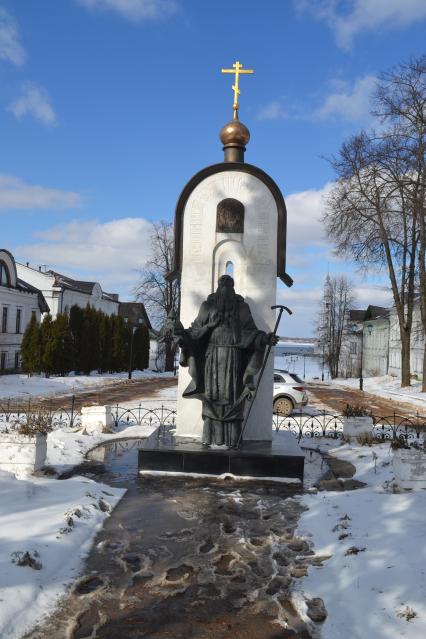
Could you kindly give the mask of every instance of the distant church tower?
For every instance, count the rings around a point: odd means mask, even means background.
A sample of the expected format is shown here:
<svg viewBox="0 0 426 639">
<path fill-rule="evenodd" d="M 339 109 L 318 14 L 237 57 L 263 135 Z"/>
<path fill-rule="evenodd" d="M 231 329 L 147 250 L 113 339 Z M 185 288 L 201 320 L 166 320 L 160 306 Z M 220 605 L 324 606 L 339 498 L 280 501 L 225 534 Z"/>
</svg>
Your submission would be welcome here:
<svg viewBox="0 0 426 639">
<path fill-rule="evenodd" d="M 259 329 L 269 332 L 274 329 L 275 313 L 270 307 L 276 303 L 276 281 L 278 276 L 287 286 L 292 286 L 292 279 L 286 272 L 286 209 L 282 193 L 272 178 L 259 168 L 244 162 L 244 154 L 250 138 L 249 130 L 238 118 L 239 73 L 247 72 L 238 61 L 232 70 L 222 71 L 235 73 L 233 119 L 221 129 L 220 136 L 224 153 L 224 161 L 200 170 L 185 186 L 178 201 L 175 214 L 175 263 L 171 278 L 179 277 L 181 282 L 180 320 L 186 329 L 197 315 L 201 303 L 208 295 L 216 290 L 218 278 L 228 272 L 234 279 L 236 292 L 244 297 L 250 308 L 255 322 Z M 273 358 L 271 353 L 244 436 L 245 440 L 272 440 Z M 201 402 L 195 399 L 183 399 L 182 394 L 190 380 L 187 368 L 181 367 L 179 371 L 177 419 L 176 435 L 200 439 L 202 431 Z"/>
</svg>

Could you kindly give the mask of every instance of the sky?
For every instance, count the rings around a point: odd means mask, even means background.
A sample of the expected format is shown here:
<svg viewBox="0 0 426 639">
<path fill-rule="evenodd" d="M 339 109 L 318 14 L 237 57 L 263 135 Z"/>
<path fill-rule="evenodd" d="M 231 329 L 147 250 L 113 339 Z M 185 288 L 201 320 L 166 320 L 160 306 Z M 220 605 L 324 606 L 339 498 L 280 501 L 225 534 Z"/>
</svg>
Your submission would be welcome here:
<svg viewBox="0 0 426 639">
<path fill-rule="evenodd" d="M 354 280 L 357 307 L 391 302 L 385 276 L 358 272 L 353 264 L 336 257 L 322 229 L 323 199 L 335 177 L 328 161 L 347 137 L 372 124 L 368 102 L 378 74 L 398 63 L 423 54 L 426 31 L 426 0 L 161 0 L 0 0 L 0 247 L 10 250 L 18 261 L 48 267 L 68 275 L 100 282 L 103 290 L 119 293 L 122 300 L 132 300 L 140 271 L 149 256 L 152 223 L 161 219 L 172 222 L 176 203 L 183 186 L 199 169 L 223 160 L 218 132 L 232 116 L 231 77 L 219 72 L 239 60 L 255 74 L 241 78 L 240 117 L 252 132 L 245 159 L 269 173 L 283 191 L 288 211 L 287 271 L 295 281 L 291 289 L 279 284 L 278 299 L 294 310 L 280 327 L 281 335 L 307 337 L 313 335 L 324 279 L 329 274 L 347 273 Z"/>
</svg>

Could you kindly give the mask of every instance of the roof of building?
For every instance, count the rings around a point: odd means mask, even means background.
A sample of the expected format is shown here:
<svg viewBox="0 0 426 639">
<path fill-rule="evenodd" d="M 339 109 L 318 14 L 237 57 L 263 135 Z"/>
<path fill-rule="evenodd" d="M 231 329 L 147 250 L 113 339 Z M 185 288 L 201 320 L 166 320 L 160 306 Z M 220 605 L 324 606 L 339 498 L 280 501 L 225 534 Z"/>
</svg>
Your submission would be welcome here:
<svg viewBox="0 0 426 639">
<path fill-rule="evenodd" d="M 364 321 L 377 319 L 381 318 L 385 318 L 389 316 L 389 309 L 382 307 L 372 305 L 368 305 L 367 309 L 354 309 L 349 311 L 349 319 L 352 321 L 356 321 L 360 322 Z"/>
<path fill-rule="evenodd" d="M 142 317 L 146 326 L 150 329 L 152 329 L 151 323 L 145 308 L 144 304 L 140 302 L 119 302 L 119 316 L 130 318 L 132 323 L 137 323 L 137 318 Z"/>
<path fill-rule="evenodd" d="M 76 280 L 52 270 L 50 270 L 45 273 L 55 276 L 55 280 L 54 285 L 56 286 L 83 293 L 83 294 L 92 295 L 94 287 L 96 286 L 97 282 L 84 281 L 80 280 Z M 102 290 L 102 298 L 111 301 L 118 302 L 118 294 L 108 293 Z"/>
<path fill-rule="evenodd" d="M 17 284 L 16 288 L 24 292 L 35 294 L 37 294 L 38 298 L 38 302 L 39 308 L 41 313 L 49 313 L 50 309 L 45 299 L 43 294 L 40 290 L 21 279 L 17 277 Z"/>
</svg>

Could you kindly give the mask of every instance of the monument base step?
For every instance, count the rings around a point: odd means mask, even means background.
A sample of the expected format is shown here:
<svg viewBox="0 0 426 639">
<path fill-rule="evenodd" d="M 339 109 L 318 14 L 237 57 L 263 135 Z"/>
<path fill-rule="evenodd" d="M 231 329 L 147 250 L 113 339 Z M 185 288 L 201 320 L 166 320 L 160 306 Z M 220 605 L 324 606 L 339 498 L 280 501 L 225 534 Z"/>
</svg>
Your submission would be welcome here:
<svg viewBox="0 0 426 639">
<path fill-rule="evenodd" d="M 198 442 L 191 440 L 178 439 L 171 435 L 162 433 L 160 428 L 158 433 L 154 433 L 143 445 L 139 450 L 139 471 L 148 471 L 171 472 L 190 474 L 217 475 L 230 474 L 236 476 L 246 477 L 303 479 L 304 464 L 305 456 L 294 435 L 288 432 L 274 432 L 272 441 L 244 441 L 241 449 L 205 448 Z"/>
</svg>

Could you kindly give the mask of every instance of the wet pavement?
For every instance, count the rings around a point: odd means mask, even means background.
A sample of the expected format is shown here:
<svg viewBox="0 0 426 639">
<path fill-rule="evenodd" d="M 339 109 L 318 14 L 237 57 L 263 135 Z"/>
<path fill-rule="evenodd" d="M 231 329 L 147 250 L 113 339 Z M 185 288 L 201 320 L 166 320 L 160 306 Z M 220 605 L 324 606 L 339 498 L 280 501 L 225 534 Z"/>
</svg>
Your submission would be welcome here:
<svg viewBox="0 0 426 639">
<path fill-rule="evenodd" d="M 84 572 L 53 616 L 42 626 L 26 635 L 26 639 L 53 637 L 57 639 L 181 639 L 278 639 L 293 638 L 310 639 L 312 631 L 299 618 L 291 602 L 291 593 L 297 580 L 305 575 L 309 566 L 320 566 L 324 558 L 315 556 L 306 541 L 294 535 L 303 507 L 299 497 L 301 488 L 276 483 L 166 477 L 142 477 L 137 474 L 137 451 L 141 441 L 128 440 L 110 443 L 92 451 L 90 462 L 77 470 L 111 485 L 127 487 L 128 491 L 96 538 L 94 547 L 84 567 Z M 321 465 L 310 456 L 307 467 L 319 472 Z"/>
</svg>

